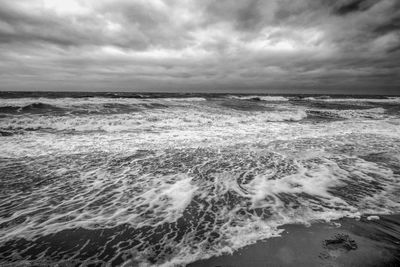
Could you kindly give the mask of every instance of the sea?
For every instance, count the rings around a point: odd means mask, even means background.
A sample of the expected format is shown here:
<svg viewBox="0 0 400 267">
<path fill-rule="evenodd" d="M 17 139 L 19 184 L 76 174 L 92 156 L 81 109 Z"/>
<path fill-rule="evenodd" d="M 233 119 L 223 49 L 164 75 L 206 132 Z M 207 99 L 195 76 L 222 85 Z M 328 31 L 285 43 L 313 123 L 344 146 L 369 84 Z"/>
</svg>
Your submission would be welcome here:
<svg viewBox="0 0 400 267">
<path fill-rule="evenodd" d="M 284 225 L 293 224 L 309 225 L 315 222 L 328 222 L 346 217 L 355 219 L 372 214 L 398 214 L 400 210 L 400 97 L 392 96 L 197 94 L 137 93 L 16 92 L 0 92 L 0 266 L 182 266 L 195 261 L 233 252 L 248 245 L 280 235 Z"/>
</svg>

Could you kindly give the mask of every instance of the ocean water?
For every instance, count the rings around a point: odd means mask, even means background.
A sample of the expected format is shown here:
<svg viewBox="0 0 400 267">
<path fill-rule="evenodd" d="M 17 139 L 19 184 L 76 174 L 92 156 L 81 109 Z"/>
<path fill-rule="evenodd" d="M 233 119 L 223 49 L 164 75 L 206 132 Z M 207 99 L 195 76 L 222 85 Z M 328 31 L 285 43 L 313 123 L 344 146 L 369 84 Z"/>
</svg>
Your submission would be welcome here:
<svg viewBox="0 0 400 267">
<path fill-rule="evenodd" d="M 167 266 L 183 265 L 197 260 L 228 253 L 261 240 L 280 235 L 282 225 L 296 223 L 307 224 L 347 217 L 355 218 L 369 214 L 391 214 L 400 212 L 400 97 L 308 96 L 264 96 L 186 94 L 20 93 L 0 93 L 0 266 L 54 265 L 63 264 L 94 266 L 110 265 Z"/>
</svg>

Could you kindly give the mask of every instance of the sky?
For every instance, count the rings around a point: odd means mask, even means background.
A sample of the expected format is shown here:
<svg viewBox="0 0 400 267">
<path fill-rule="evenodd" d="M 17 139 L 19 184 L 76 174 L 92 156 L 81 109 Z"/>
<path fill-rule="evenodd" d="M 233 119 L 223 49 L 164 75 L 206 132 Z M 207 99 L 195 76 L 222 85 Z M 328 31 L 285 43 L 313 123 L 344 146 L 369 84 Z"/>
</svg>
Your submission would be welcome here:
<svg viewBox="0 0 400 267">
<path fill-rule="evenodd" d="M 0 90 L 155 91 L 179 92 L 302 93 L 400 94 L 400 0 L 2 0 L 0 8 Z"/>
</svg>

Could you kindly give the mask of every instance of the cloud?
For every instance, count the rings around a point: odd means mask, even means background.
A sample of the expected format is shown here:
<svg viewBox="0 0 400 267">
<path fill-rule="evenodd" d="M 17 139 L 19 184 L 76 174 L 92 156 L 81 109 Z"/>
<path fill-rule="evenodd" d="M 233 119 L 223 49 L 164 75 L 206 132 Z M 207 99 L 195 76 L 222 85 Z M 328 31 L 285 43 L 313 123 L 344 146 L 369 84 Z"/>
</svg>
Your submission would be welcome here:
<svg viewBox="0 0 400 267">
<path fill-rule="evenodd" d="M 30 89 L 117 90 L 122 88 L 136 90 L 231 90 L 272 90 L 290 92 L 309 90 L 325 92 L 341 92 L 351 88 L 358 92 L 365 88 L 372 92 L 399 92 L 400 32 L 400 3 L 396 0 L 335 0 L 316 1 L 310 0 L 273 0 L 269 1 L 253 0 L 234 1 L 230 0 L 133 0 L 69 0 L 5 0 L 0 9 L 0 78 L 3 82 L 0 89 Z"/>
<path fill-rule="evenodd" d="M 376 1 L 368 0 L 352 0 L 350 1 L 346 1 L 342 3 L 341 2 L 343 1 L 338 1 L 339 5 L 338 3 L 333 12 L 339 15 L 348 15 L 349 13 L 358 12 L 362 12 L 367 10 L 375 4 L 376 4 Z"/>
</svg>

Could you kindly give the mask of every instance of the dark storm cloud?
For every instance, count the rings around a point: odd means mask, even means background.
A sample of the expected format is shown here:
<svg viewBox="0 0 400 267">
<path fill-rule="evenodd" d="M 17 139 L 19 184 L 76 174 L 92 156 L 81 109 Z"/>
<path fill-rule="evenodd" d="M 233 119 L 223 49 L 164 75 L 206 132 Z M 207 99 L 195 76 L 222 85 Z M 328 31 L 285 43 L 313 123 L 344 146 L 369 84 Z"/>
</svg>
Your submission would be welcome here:
<svg viewBox="0 0 400 267">
<path fill-rule="evenodd" d="M 338 14 L 339 15 L 346 15 L 353 12 L 360 12 L 368 10 L 368 9 L 376 3 L 376 1 L 368 0 L 352 0 L 354 1 L 344 2 L 346 3 L 341 3 L 334 9 L 334 13 Z"/>
<path fill-rule="evenodd" d="M 19 10 L 11 5 L 3 5 L 0 9 L 0 23 L 2 24 L 0 28 L 0 42 L 7 43 L 22 43 L 26 44 L 35 43 L 46 43 L 50 45 L 63 46 L 81 46 L 92 45 L 96 46 L 109 44 L 139 49 L 143 49 L 148 46 L 141 36 L 131 37 L 117 37 L 104 31 L 105 26 L 101 19 L 89 16 L 75 15 L 62 16 L 57 14 L 50 10 L 45 9 L 32 12 L 31 10 Z"/>
<path fill-rule="evenodd" d="M 289 91 L 297 88 L 335 92 L 339 92 L 344 88 L 368 88 L 399 93 L 400 31 L 400 3 L 396 0 L 324 0 L 320 1 L 306 0 L 246 0 L 242 1 L 222 0 L 217 1 L 173 0 L 73 0 L 69 1 L 43 0 L 5 0 L 0 8 L 0 69 L 1 89 L 34 89 L 38 87 L 46 89 L 96 89 L 173 90 L 210 90 L 217 87 L 223 90 L 240 87 L 243 91 L 276 89 Z"/>
<path fill-rule="evenodd" d="M 87 37 L 81 33 L 81 30 L 72 26 L 69 18 L 59 18 L 51 13 L 44 12 L 38 13 L 30 13 L 29 10 L 19 10 L 13 7 L 9 4 L 4 4 L 0 9 L 0 21 L 2 25 L 0 29 L 0 41 L 5 43 L 24 42 L 45 42 L 57 45 L 77 45 L 85 43 Z"/>
</svg>

